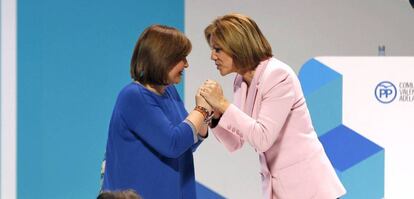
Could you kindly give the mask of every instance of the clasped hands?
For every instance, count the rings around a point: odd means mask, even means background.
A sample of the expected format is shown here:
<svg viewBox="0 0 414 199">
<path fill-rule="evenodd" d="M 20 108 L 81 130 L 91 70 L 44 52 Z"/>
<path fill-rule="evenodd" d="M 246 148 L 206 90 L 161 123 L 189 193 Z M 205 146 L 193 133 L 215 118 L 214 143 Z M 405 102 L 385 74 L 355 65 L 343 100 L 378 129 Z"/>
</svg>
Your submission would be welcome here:
<svg viewBox="0 0 414 199">
<path fill-rule="evenodd" d="M 208 110 L 210 111 L 214 111 L 214 118 L 219 118 L 224 112 L 228 107 L 230 104 L 224 96 L 223 91 L 221 86 L 218 82 L 211 80 L 206 80 L 199 88 L 197 93 L 196 96 L 196 105 L 198 105 L 204 107 Z"/>
</svg>

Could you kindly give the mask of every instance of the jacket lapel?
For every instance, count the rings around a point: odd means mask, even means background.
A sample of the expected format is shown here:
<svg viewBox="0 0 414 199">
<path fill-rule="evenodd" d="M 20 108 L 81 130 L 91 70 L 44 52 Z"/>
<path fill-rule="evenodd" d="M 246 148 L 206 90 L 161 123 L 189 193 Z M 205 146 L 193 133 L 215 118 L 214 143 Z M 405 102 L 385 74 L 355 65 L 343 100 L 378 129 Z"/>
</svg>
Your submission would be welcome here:
<svg viewBox="0 0 414 199">
<path fill-rule="evenodd" d="M 248 89 L 246 100 L 243 107 L 243 111 L 250 116 L 253 116 L 251 117 L 255 118 L 257 117 L 252 115 L 255 104 L 256 99 L 260 84 L 261 78 L 268 64 L 269 59 L 266 60 L 261 62 L 256 69 L 255 72 L 254 76 L 250 85 Z M 242 84 L 246 84 L 247 87 L 247 85 L 244 81 Z"/>
</svg>

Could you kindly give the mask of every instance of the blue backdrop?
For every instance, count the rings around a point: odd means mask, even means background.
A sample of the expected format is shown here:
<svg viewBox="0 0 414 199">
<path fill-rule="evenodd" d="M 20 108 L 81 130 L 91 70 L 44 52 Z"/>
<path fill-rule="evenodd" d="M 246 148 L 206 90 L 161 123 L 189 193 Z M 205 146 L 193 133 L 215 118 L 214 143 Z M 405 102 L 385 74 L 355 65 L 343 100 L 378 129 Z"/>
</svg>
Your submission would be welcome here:
<svg viewBox="0 0 414 199">
<path fill-rule="evenodd" d="M 118 1 L 100 0 L 77 1 L 69 0 L 19 0 L 18 5 L 18 164 L 17 190 L 18 198 L 95 198 L 99 189 L 99 181 L 100 165 L 106 144 L 107 128 L 114 102 L 120 88 L 130 81 L 129 72 L 129 60 L 136 40 L 145 27 L 155 23 L 165 24 L 184 30 L 184 0 L 156 0 L 145 2 L 133 0 Z M 178 86 L 182 93 L 182 85 Z"/>
</svg>

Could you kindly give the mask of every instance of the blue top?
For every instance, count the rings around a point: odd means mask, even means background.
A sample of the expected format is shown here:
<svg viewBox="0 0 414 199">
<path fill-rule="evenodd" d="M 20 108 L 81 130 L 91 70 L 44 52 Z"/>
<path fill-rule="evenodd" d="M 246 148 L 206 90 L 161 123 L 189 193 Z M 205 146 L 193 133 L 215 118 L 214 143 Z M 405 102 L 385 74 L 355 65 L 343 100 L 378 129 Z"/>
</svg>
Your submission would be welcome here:
<svg viewBox="0 0 414 199">
<path fill-rule="evenodd" d="M 194 138 L 192 127 L 184 121 L 188 114 L 174 86 L 168 86 L 162 96 L 158 95 L 148 90 L 140 84 L 130 83 L 120 92 L 113 111 L 110 123 L 106 153 L 106 165 L 103 186 L 103 190 L 118 190 L 133 189 L 145 199 L 160 198 L 183 198 L 187 199 L 196 198 L 194 169 L 192 153 L 202 141 Z"/>
</svg>

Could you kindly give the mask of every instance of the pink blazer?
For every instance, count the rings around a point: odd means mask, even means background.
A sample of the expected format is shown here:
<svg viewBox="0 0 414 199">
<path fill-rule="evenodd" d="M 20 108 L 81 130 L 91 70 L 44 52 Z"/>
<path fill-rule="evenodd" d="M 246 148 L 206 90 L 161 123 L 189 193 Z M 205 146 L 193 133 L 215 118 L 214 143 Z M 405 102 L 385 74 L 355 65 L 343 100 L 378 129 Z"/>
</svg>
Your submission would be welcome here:
<svg viewBox="0 0 414 199">
<path fill-rule="evenodd" d="M 274 58 L 271 58 L 260 63 L 256 70 L 250 87 L 243 81 L 241 76 L 237 75 L 234 82 L 234 101 L 223 114 L 217 126 L 212 130 L 217 139 L 230 151 L 234 151 L 242 147 L 245 140 L 258 152 L 261 166 L 262 183 L 264 198 L 295 199 L 333 199 L 341 196 L 346 193 L 345 189 L 338 178 L 313 128 L 310 116 L 299 81 L 295 73 L 289 66 Z"/>
</svg>

